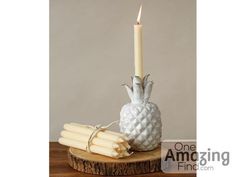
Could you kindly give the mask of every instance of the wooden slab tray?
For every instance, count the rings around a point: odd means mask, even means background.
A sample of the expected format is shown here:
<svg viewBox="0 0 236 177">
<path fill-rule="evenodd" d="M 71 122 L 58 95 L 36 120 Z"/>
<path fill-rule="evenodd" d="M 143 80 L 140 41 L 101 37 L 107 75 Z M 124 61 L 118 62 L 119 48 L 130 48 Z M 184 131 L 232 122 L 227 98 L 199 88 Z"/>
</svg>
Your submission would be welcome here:
<svg viewBox="0 0 236 177">
<path fill-rule="evenodd" d="M 111 176 L 134 175 L 149 173 L 161 171 L 161 149 L 160 147 L 152 151 L 144 152 L 136 152 L 129 157 L 127 157 L 123 159 L 114 159 L 100 155 L 96 154 L 92 154 L 75 148 L 70 147 L 68 151 L 69 165 L 73 168 L 81 172 L 92 174 L 101 175 Z"/>
</svg>

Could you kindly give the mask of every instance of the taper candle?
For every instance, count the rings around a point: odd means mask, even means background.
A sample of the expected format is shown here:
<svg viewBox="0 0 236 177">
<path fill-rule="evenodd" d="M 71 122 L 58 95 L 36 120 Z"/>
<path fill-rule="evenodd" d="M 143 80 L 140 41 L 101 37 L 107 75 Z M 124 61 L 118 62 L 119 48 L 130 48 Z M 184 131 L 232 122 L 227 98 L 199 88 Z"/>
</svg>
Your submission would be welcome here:
<svg viewBox="0 0 236 177">
<path fill-rule="evenodd" d="M 135 76 L 139 76 L 142 80 L 143 78 L 143 58 L 142 41 L 142 25 L 140 23 L 142 7 L 142 5 L 141 4 L 139 11 L 137 19 L 137 23 L 134 26 L 134 50 L 135 66 Z"/>
</svg>

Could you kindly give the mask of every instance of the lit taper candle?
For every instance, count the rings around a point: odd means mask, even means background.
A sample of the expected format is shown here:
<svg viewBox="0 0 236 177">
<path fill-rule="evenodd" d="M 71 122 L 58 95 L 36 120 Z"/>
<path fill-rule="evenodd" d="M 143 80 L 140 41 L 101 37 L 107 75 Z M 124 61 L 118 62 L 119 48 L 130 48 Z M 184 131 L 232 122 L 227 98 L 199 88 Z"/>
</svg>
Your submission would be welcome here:
<svg viewBox="0 0 236 177">
<path fill-rule="evenodd" d="M 142 5 L 141 4 L 139 11 L 137 19 L 137 23 L 134 26 L 134 50 L 135 66 L 135 76 L 139 76 L 142 80 L 143 78 L 143 58 L 142 41 L 142 25 L 140 23 L 142 7 Z"/>
</svg>

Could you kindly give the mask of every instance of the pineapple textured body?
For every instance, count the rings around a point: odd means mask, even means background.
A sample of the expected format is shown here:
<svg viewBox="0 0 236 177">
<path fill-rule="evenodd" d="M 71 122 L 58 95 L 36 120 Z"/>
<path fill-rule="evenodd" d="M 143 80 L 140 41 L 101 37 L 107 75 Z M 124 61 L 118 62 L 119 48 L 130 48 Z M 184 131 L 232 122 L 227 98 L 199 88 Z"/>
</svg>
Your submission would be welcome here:
<svg viewBox="0 0 236 177">
<path fill-rule="evenodd" d="M 135 104 L 129 103 L 123 106 L 123 107 L 120 114 L 120 131 L 128 136 L 130 140 L 130 143 L 133 149 L 139 151 L 146 151 L 155 149 L 159 144 L 160 143 L 161 133 L 161 128 L 162 124 L 161 123 L 160 112 L 158 108 L 154 103 L 148 102 L 149 103 L 139 104 Z"/>
<path fill-rule="evenodd" d="M 133 150 L 140 151 L 149 151 L 157 148 L 161 141 L 162 129 L 161 114 L 156 104 L 149 102 L 152 86 L 153 83 L 151 81 L 147 81 L 148 76 L 145 76 L 143 81 L 136 76 L 131 80 L 133 81 L 131 89 L 129 86 L 125 85 L 129 96 L 131 100 L 131 102 L 123 106 L 120 113 L 120 131 L 128 136 L 130 140 L 130 144 Z"/>
</svg>

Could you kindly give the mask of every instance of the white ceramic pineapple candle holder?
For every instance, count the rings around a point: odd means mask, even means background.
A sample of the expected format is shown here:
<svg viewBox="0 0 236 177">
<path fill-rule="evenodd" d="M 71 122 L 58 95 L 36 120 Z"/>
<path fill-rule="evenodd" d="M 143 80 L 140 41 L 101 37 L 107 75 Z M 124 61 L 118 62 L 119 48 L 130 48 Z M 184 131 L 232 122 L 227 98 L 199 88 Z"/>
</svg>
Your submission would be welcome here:
<svg viewBox="0 0 236 177">
<path fill-rule="evenodd" d="M 162 130 L 161 115 L 159 110 L 156 104 L 149 102 L 149 99 L 151 94 L 153 82 L 148 80 L 148 75 L 146 75 L 142 81 L 140 77 L 136 76 L 132 79 L 132 87 L 127 86 L 129 85 L 124 85 L 127 91 L 130 98 L 131 102 L 123 106 L 120 113 L 120 124 L 119 124 L 121 132 L 127 135 L 130 140 L 130 144 L 133 150 L 140 151 L 147 151 L 155 149 L 159 144 L 161 140 Z"/>
</svg>

